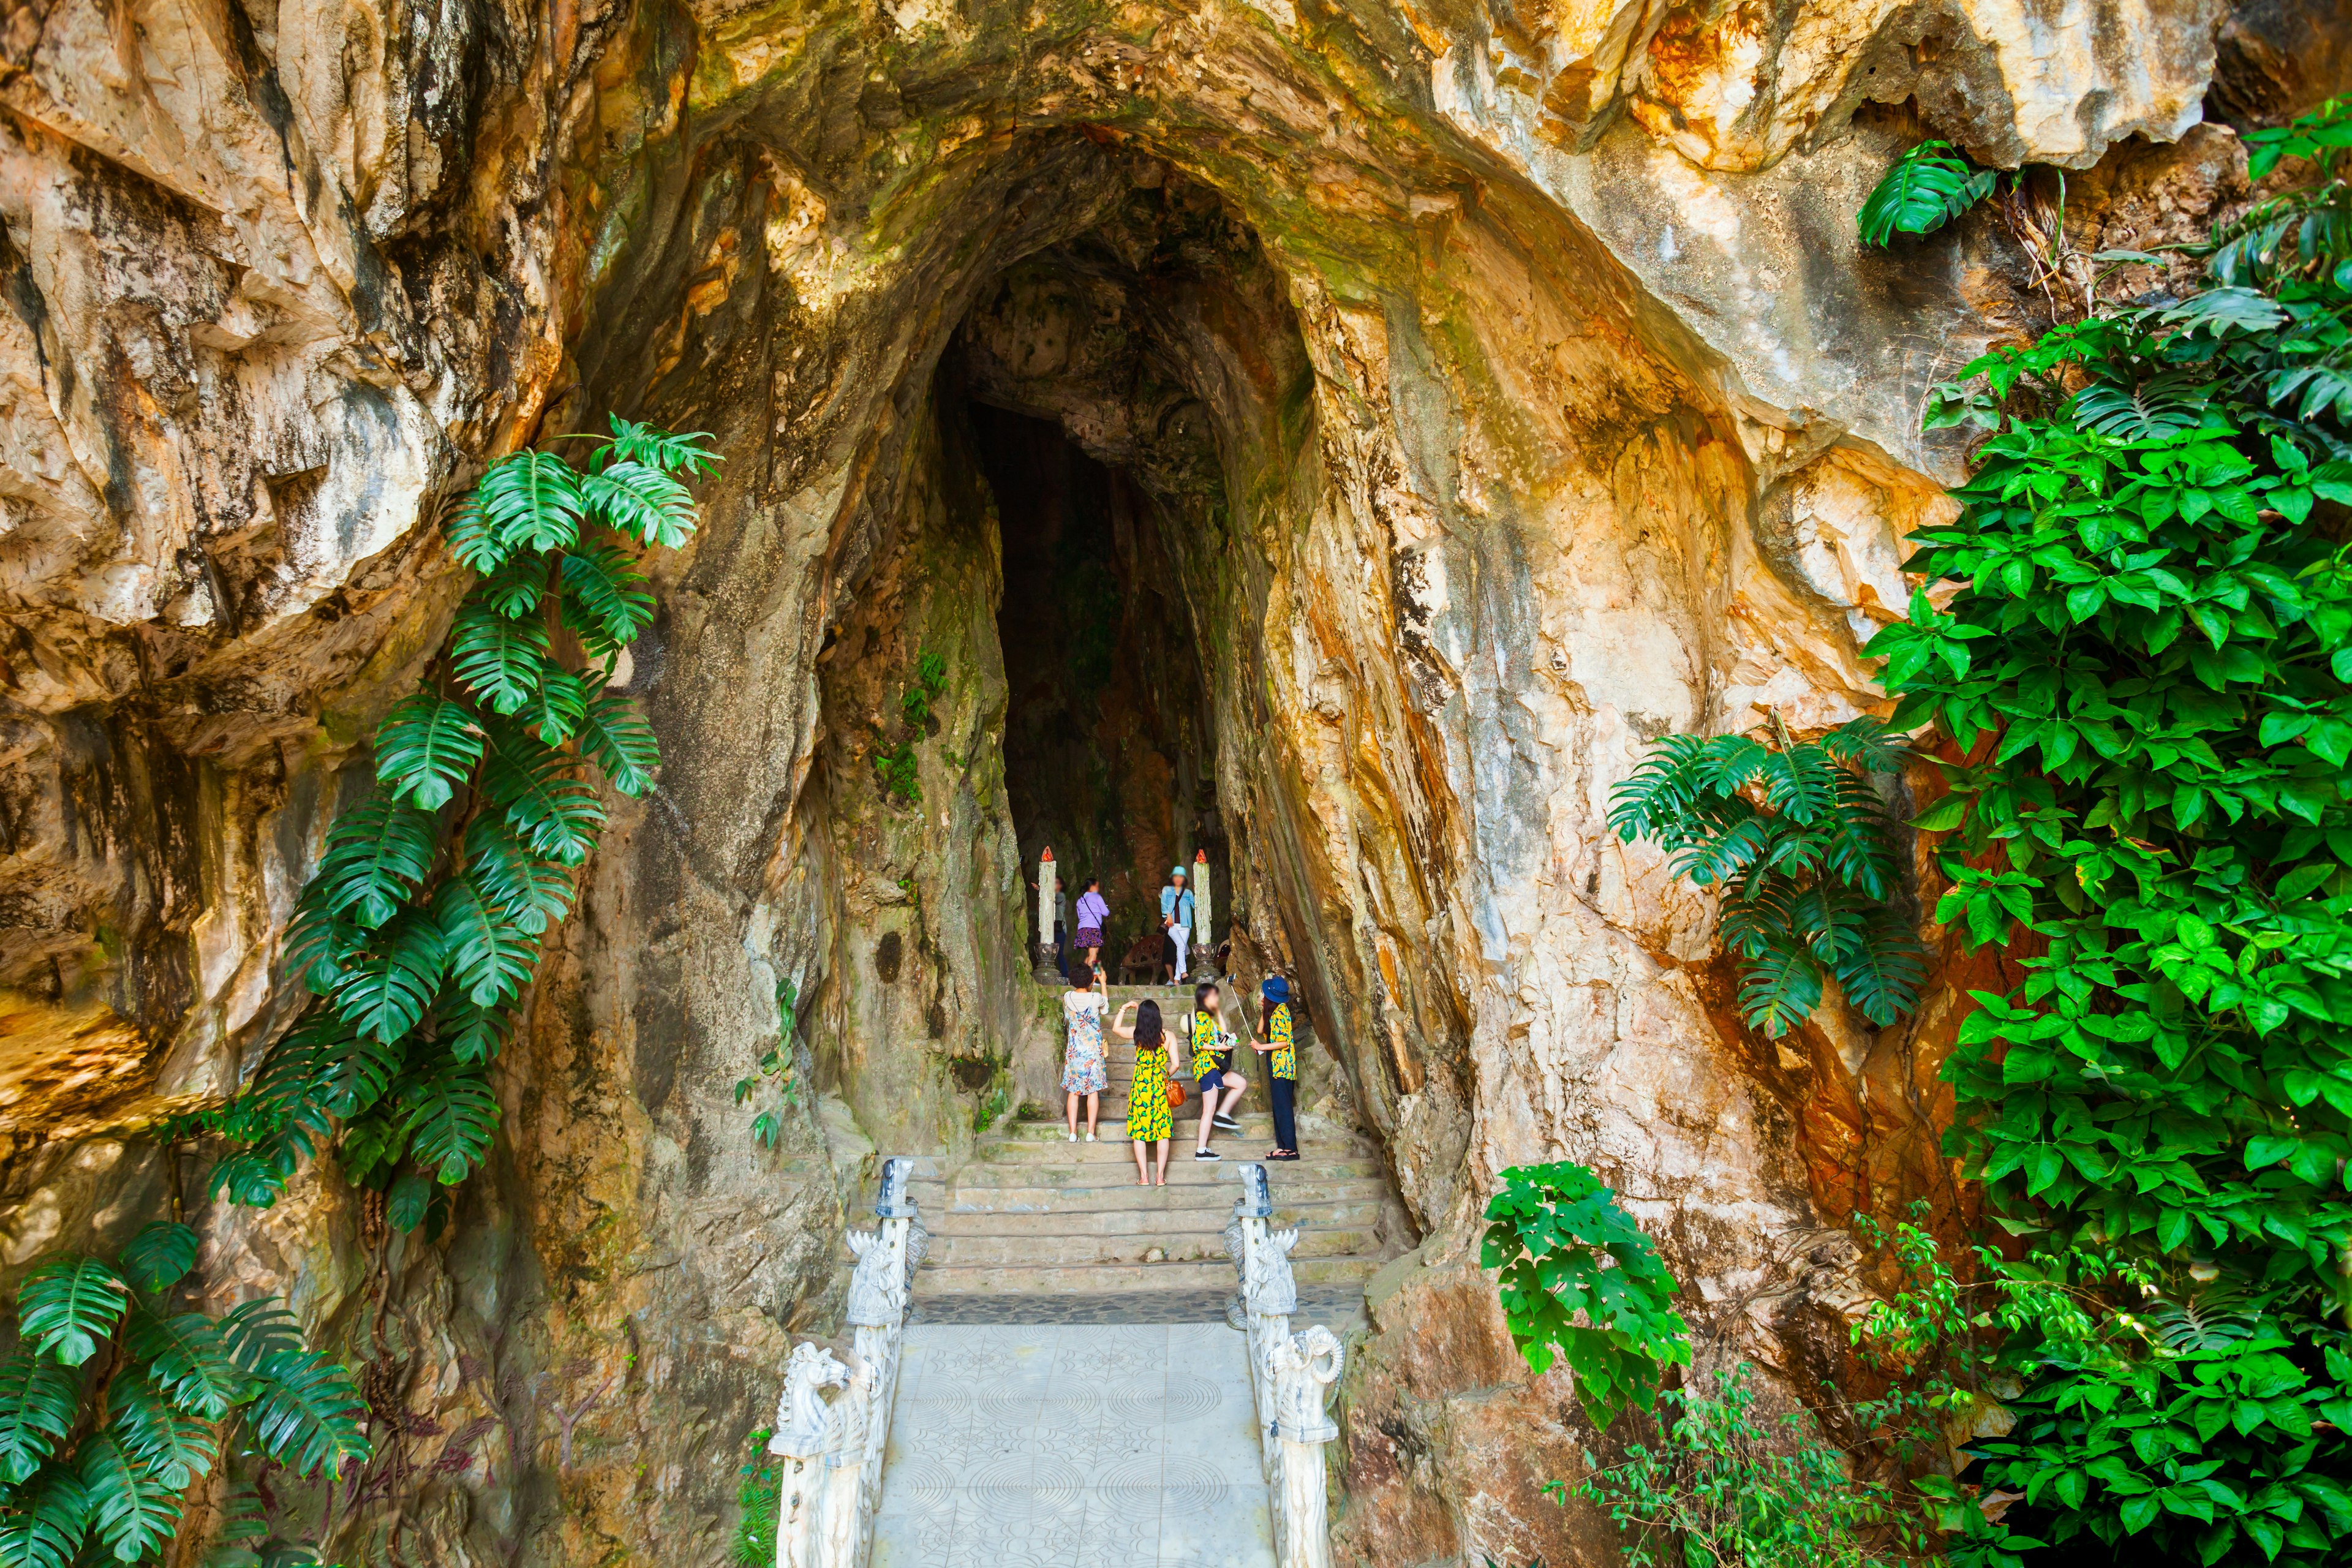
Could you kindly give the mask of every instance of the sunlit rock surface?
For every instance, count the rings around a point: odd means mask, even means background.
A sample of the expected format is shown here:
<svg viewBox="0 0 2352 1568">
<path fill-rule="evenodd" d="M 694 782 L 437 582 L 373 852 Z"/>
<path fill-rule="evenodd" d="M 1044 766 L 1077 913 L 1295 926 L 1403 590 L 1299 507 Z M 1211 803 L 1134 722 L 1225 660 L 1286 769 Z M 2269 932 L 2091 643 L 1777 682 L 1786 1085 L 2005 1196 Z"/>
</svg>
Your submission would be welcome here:
<svg viewBox="0 0 2352 1568">
<path fill-rule="evenodd" d="M 722 1562 L 740 1458 L 790 1333 L 835 1326 L 839 1230 L 882 1150 L 957 1155 L 994 1105 L 1049 1084 L 1053 1034 L 1030 984 L 1024 850 L 1000 748 L 1009 698 L 994 602 L 1022 498 L 994 492 L 972 447 L 975 403 L 1047 419 L 1136 487 L 1185 625 L 1203 681 L 1198 776 L 1213 776 L 1241 972 L 1290 966 L 1424 1241 L 1380 1281 L 1347 1391 L 1339 1551 L 1360 1564 L 1608 1560 L 1601 1522 L 1542 1498 L 1590 1440 L 1559 1374 L 1529 1382 L 1475 1269 L 1476 1215 L 1502 1165 L 1574 1157 L 1612 1181 L 1684 1278 L 1704 1361 L 1757 1360 L 1780 1401 L 1844 1376 L 1844 1325 L 1867 1297 L 1844 1215 L 1951 1193 L 1935 1070 L 1975 971 L 1949 963 L 1913 1025 L 1875 1034 L 1840 1016 L 1778 1044 L 1738 1028 L 1706 901 L 1604 829 L 1607 792 L 1663 732 L 1830 723 L 1881 708 L 1860 646 L 1904 605 L 1903 535 L 1948 513 L 1961 451 L 1916 427 L 1925 389 L 1979 350 L 2082 306 L 2024 254 L 2060 221 L 2054 174 L 1927 241 L 1863 250 L 1852 213 L 1897 151 L 1932 133 L 1990 163 L 2068 169 L 2063 233 L 2082 254 L 2180 237 L 2247 193 L 2232 127 L 2274 122 L 2340 84 L 2341 20 L 2290 0 L 1425 7 L 1373 1 L 1101 5 L 224 6 L 31 0 L 0 25 L 0 1084 L 8 1272 L 54 1246 L 112 1246 L 176 1194 L 206 1226 L 216 1296 L 284 1289 L 364 1367 L 384 1458 L 331 1501 L 340 1551 L 370 1563 Z M 656 796 L 621 803 L 500 1071 L 506 1137 L 438 1239 L 402 1236 L 326 1162 L 267 1214 L 205 1206 L 206 1147 L 157 1148 L 139 1129 L 235 1088 L 302 1002 L 272 976 L 276 942 L 335 807 L 365 791 L 367 728 L 426 668 L 464 583 L 436 547 L 439 510 L 492 456 L 598 425 L 610 410 L 718 437 L 702 535 L 653 563 L 663 611 L 620 678 L 650 712 L 669 759 Z M 801 1005 L 796 1098 L 768 1148 L 733 1088 L 782 1037 L 783 994 Z M 925 650 L 950 663 L 933 732 L 910 733 L 898 703 Z M 919 757 L 920 800 L 887 795 L 876 757 L 905 742 Z"/>
</svg>

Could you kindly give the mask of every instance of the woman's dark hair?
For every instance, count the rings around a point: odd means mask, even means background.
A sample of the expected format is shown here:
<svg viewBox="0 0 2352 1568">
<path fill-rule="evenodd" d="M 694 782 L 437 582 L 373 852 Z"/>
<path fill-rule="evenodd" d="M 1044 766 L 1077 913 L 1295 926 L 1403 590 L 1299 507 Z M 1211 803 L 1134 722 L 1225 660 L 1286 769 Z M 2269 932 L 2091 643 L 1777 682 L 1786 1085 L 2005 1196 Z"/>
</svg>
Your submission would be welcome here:
<svg viewBox="0 0 2352 1568">
<path fill-rule="evenodd" d="M 1095 890 L 1099 888 L 1100 879 L 1099 876 L 1089 876 L 1085 881 L 1082 887 L 1082 892 Z"/>
<path fill-rule="evenodd" d="M 1287 1005 L 1287 1002 L 1278 1003 L 1270 998 L 1261 997 L 1261 1016 L 1259 1028 L 1262 1035 L 1270 1035 L 1272 1015 L 1276 1006 Z"/>
<path fill-rule="evenodd" d="M 1204 981 L 1196 984 L 1194 997 L 1196 1010 L 1204 1007 L 1210 995 L 1219 992 L 1220 986 L 1214 981 Z"/>
<path fill-rule="evenodd" d="M 1153 1047 L 1162 1044 L 1164 1034 L 1160 1006 L 1156 1001 L 1147 999 L 1140 1004 L 1134 1026 L 1135 1044 L 1139 1049 Z"/>
<path fill-rule="evenodd" d="M 1069 983 L 1072 989 L 1084 990 L 1091 989 L 1094 983 L 1093 966 L 1085 958 L 1075 956 L 1070 960 Z"/>
</svg>

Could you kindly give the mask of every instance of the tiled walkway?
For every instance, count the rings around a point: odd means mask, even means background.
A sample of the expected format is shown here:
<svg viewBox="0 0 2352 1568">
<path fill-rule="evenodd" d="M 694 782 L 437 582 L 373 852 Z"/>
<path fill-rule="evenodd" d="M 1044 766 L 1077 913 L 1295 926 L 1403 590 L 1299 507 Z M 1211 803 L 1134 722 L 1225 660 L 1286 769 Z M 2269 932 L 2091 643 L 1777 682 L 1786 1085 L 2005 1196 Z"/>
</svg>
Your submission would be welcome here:
<svg viewBox="0 0 2352 1568">
<path fill-rule="evenodd" d="M 1136 1326 L 1054 1324 L 1022 1327 L 918 1324 L 909 1327 L 877 1521 L 873 1568 L 1273 1568 L 1272 1537 L 1243 1336 L 1220 1323 Z"/>
</svg>

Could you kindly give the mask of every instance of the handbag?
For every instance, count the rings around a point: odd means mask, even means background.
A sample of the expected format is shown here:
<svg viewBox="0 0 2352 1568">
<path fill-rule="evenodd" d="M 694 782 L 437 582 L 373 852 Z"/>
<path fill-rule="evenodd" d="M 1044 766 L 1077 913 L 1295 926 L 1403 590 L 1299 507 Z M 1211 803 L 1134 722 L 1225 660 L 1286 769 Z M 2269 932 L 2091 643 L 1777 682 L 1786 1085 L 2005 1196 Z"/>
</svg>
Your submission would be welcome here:
<svg viewBox="0 0 2352 1568">
<path fill-rule="evenodd" d="M 1171 1078 L 1167 1084 L 1168 1103 L 1171 1110 L 1181 1107 L 1186 1098 L 1185 1089 L 1181 1082 Z"/>
</svg>

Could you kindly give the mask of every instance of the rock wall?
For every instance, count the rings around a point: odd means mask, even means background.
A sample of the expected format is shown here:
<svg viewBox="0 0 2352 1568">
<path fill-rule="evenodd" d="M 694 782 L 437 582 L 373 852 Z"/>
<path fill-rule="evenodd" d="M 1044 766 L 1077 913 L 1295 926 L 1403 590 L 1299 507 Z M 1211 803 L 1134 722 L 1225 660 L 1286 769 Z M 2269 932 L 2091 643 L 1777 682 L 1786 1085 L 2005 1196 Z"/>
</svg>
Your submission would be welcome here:
<svg viewBox="0 0 2352 1568">
<path fill-rule="evenodd" d="M 1900 539 L 1946 510 L 1960 452 L 1916 432 L 1923 389 L 1987 343 L 2075 307 L 2020 247 L 2058 226 L 2080 251 L 2177 237 L 2246 192 L 2231 124 L 2274 121 L 2338 81 L 2341 20 L 2289 1 L 2075 0 L 2030 12 L 1979 4 L 1422 7 L 1399 0 L 687 5 L 191 6 L 26 0 L 0 26 L 0 624 L 1 1280 L 53 1246 L 110 1246 L 170 1202 L 204 1223 L 215 1299 L 279 1289 L 362 1363 L 384 1456 L 350 1488 L 284 1500 L 364 1562 L 721 1562 L 741 1438 L 763 1410 L 787 1334 L 834 1326 L 839 1232 L 877 1145 L 955 1152 L 1045 1041 L 1024 981 L 1021 856 L 998 747 L 1008 703 L 995 625 L 1001 520 L 957 399 L 1049 417 L 1158 508 L 1202 667 L 1243 966 L 1292 965 L 1425 1240 L 1381 1282 L 1347 1389 L 1341 1555 L 1362 1564 L 1608 1560 L 1601 1526 L 1540 1497 L 1587 1440 L 1559 1378 L 1527 1380 L 1475 1268 L 1475 1214 L 1502 1165 L 1571 1156 L 1604 1172 L 1685 1278 L 1706 1361 L 1758 1360 L 1778 1400 L 1821 1403 L 1843 1380 L 1843 1325 L 1865 1291 L 1843 1214 L 1950 1190 L 1933 1073 L 1973 973 L 1954 961 L 1914 1023 L 1874 1035 L 1839 1016 L 1777 1047 L 1738 1027 L 1706 901 L 1604 830 L 1606 792 L 1664 731 L 1832 723 L 1878 704 L 1860 645 L 1906 602 Z M 335 807 L 365 789 L 365 731 L 428 664 L 463 583 L 436 548 L 438 510 L 493 455 L 595 425 L 608 409 L 717 437 L 700 536 L 653 563 L 663 611 L 625 671 L 668 756 L 659 792 L 615 815 L 499 1071 L 505 1136 L 442 1237 L 398 1236 L 327 1160 L 265 1213 L 206 1205 L 207 1149 L 143 1136 L 160 1113 L 232 1090 L 301 1001 L 272 977 L 276 942 Z M 2062 218 L 2046 178 L 1930 240 L 1864 252 L 1851 214 L 1893 153 L 1920 134 L 2075 172 Z M 780 1041 L 798 1066 L 772 1148 L 732 1089 Z M 949 663 L 937 734 L 907 732 L 897 701 L 924 650 Z M 920 802 L 886 794 L 874 758 L 905 742 L 918 758 Z"/>
</svg>

